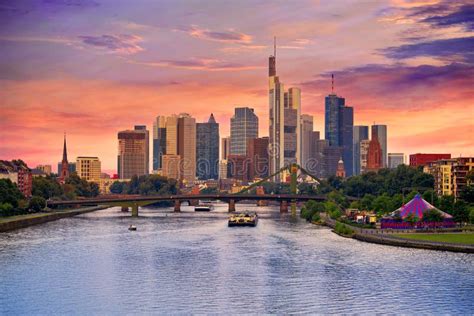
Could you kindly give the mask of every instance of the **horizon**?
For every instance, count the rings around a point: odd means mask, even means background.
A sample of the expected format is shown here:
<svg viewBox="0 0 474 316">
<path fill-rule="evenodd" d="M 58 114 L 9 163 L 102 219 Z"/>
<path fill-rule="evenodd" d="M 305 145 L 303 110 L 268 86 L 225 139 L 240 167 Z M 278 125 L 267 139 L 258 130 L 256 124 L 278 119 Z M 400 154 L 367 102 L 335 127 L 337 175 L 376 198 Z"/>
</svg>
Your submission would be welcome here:
<svg viewBox="0 0 474 316">
<path fill-rule="evenodd" d="M 229 121 L 236 107 L 252 107 L 259 118 L 259 137 L 268 136 L 267 58 L 273 51 L 273 36 L 277 37 L 277 73 L 286 87 L 301 88 L 303 114 L 314 116 L 314 130 L 324 135 L 324 97 L 331 92 L 331 74 L 335 75 L 335 93 L 346 99 L 346 104 L 354 108 L 354 125 L 388 125 L 388 153 L 420 153 L 450 153 L 453 157 L 474 155 L 473 123 L 474 105 L 473 24 L 468 15 L 473 6 L 466 1 L 381 1 L 376 3 L 303 1 L 293 3 L 248 1 L 245 5 L 224 2 L 214 6 L 194 3 L 157 2 L 142 6 L 123 1 L 90 1 L 80 2 L 50 1 L 36 6 L 33 0 L 9 4 L 0 8 L 0 13 L 4 26 L 0 31 L 2 82 L 0 97 L 3 113 L 0 151 L 2 159 L 23 159 L 30 167 L 49 163 L 54 169 L 62 156 L 63 133 L 67 132 L 68 154 L 72 163 L 79 156 L 96 156 L 101 160 L 103 172 L 116 173 L 117 132 L 145 124 L 152 135 L 153 118 L 184 112 L 191 114 L 199 122 L 206 122 L 212 112 L 219 124 L 221 138 L 229 135 Z"/>
</svg>

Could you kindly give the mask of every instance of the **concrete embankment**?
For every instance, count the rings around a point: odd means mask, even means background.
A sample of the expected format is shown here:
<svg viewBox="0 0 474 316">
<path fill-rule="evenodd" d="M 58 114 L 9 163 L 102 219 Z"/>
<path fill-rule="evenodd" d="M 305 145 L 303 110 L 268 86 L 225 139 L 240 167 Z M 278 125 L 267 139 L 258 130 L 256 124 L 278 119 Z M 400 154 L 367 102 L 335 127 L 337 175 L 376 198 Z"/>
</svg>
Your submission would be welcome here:
<svg viewBox="0 0 474 316">
<path fill-rule="evenodd" d="M 26 215 L 14 216 L 10 218 L 6 218 L 0 219 L 0 233 L 27 227 L 61 219 L 99 210 L 109 208 L 106 206 L 96 206 L 92 207 L 88 207 L 77 209 L 44 213 L 30 214 Z"/>
<path fill-rule="evenodd" d="M 347 226 L 351 228 L 354 232 L 352 238 L 362 241 L 373 243 L 393 246 L 414 248 L 434 250 L 469 253 L 474 253 L 474 245 L 457 244 L 437 242 L 417 240 L 409 239 L 398 237 L 393 233 L 387 233 L 380 230 L 372 229 L 363 229 L 345 224 Z M 336 221 L 329 218 L 325 218 L 325 224 L 331 228 L 335 228 Z"/>
</svg>

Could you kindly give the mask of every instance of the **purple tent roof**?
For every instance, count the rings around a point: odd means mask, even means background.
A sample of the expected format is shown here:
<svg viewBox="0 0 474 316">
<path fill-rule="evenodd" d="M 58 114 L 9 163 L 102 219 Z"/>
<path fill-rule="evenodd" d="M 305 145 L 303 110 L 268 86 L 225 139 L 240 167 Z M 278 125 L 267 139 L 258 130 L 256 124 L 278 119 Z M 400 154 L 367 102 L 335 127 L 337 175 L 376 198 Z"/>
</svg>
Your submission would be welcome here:
<svg viewBox="0 0 474 316">
<path fill-rule="evenodd" d="M 424 212 L 429 209 L 436 209 L 441 213 L 444 218 L 452 218 L 452 216 L 438 209 L 429 203 L 425 200 L 418 194 L 414 198 L 403 206 L 396 210 L 394 213 L 399 212 L 402 218 L 406 218 L 410 214 L 412 214 L 420 219 L 422 219 Z"/>
</svg>

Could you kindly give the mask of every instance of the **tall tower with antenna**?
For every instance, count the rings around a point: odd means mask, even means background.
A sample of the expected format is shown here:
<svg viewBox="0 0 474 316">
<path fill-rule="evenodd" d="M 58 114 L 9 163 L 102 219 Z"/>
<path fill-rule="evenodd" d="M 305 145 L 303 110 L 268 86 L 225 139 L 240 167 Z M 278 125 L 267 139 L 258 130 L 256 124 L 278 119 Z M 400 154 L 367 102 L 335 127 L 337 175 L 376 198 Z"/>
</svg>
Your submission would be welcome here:
<svg viewBox="0 0 474 316">
<path fill-rule="evenodd" d="M 276 76 L 276 35 L 274 38 L 274 54 L 269 57 L 269 77 Z"/>
</svg>

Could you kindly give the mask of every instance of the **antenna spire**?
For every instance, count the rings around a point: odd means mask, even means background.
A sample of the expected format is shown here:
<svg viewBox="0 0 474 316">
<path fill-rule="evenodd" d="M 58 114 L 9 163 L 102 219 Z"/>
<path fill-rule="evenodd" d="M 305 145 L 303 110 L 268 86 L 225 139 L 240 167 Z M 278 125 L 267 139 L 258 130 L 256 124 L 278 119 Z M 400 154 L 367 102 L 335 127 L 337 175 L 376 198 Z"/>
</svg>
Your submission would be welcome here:
<svg viewBox="0 0 474 316">
<path fill-rule="evenodd" d="M 274 36 L 274 57 L 276 57 L 276 36 Z"/>
<path fill-rule="evenodd" d="M 332 74 L 332 94 L 334 94 L 334 74 Z"/>
</svg>

